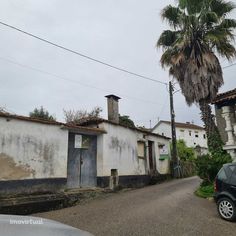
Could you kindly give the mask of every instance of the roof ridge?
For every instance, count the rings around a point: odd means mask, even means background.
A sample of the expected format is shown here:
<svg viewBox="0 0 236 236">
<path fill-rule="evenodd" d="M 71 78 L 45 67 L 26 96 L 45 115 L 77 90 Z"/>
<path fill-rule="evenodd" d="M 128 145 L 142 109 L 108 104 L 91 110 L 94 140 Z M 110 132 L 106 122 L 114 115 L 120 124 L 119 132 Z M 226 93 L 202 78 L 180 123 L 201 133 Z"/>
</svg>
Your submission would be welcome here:
<svg viewBox="0 0 236 236">
<path fill-rule="evenodd" d="M 176 121 L 175 123 L 176 127 L 181 127 L 190 128 L 195 129 L 193 128 L 198 129 L 204 129 L 204 127 L 200 125 L 191 123 L 190 122 L 188 123 L 180 122 Z M 164 120 L 160 120 L 153 128 L 152 130 L 154 130 L 158 125 L 159 124 L 162 122 L 164 123 L 171 124 L 171 121 Z"/>
</svg>

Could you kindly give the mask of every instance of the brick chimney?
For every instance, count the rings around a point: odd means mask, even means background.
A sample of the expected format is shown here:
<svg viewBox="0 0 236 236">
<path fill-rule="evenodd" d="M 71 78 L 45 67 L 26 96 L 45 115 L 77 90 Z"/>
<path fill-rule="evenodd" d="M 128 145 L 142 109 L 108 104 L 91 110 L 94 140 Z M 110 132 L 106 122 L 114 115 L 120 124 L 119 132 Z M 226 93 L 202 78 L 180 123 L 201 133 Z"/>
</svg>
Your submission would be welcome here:
<svg viewBox="0 0 236 236">
<path fill-rule="evenodd" d="M 104 96 L 107 98 L 108 117 L 108 120 L 114 122 L 118 124 L 119 122 L 119 101 L 120 97 L 116 96 L 111 94 L 111 95 Z"/>
</svg>

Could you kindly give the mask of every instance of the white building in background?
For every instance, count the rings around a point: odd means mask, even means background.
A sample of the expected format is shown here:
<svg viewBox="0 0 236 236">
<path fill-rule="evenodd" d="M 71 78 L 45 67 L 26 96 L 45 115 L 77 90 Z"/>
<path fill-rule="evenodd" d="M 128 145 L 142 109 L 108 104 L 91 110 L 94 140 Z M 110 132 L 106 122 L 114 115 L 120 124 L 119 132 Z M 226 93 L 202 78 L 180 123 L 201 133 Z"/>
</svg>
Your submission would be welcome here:
<svg viewBox="0 0 236 236">
<path fill-rule="evenodd" d="M 176 122 L 176 136 L 177 140 L 181 139 L 185 141 L 187 146 L 190 147 L 195 147 L 199 146 L 203 149 L 207 149 L 207 142 L 206 133 L 203 127 L 193 124 L 189 122 L 184 123 Z M 171 137 L 171 122 L 162 120 L 156 124 L 152 130 L 153 133 L 155 133 L 163 135 L 169 137 Z"/>
</svg>

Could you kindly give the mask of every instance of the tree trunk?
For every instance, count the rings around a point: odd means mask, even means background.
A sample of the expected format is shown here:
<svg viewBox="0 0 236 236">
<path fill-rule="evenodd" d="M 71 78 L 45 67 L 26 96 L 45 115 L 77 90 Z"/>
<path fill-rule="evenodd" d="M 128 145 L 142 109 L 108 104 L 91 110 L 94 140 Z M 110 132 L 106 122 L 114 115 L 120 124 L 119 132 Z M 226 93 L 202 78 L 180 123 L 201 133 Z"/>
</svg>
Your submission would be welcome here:
<svg viewBox="0 0 236 236">
<path fill-rule="evenodd" d="M 212 153 L 213 154 L 217 152 L 220 153 L 225 153 L 225 151 L 223 149 L 223 144 L 218 128 L 215 123 L 214 120 L 214 116 L 213 116 L 211 107 L 208 102 L 209 101 L 203 100 L 202 99 L 199 103 L 201 112 L 201 118 L 204 123 L 207 136 L 208 148 L 211 154 Z"/>
</svg>

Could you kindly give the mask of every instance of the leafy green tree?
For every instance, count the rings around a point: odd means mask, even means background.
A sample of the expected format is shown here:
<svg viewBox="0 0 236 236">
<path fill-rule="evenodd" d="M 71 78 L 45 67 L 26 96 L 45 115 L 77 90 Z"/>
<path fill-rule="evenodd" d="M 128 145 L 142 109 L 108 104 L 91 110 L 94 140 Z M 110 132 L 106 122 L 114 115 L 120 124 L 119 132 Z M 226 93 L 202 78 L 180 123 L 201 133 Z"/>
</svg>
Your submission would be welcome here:
<svg viewBox="0 0 236 236">
<path fill-rule="evenodd" d="M 44 108 L 43 107 L 42 105 L 40 108 L 35 108 L 34 111 L 29 113 L 29 116 L 33 118 L 44 119 L 42 120 L 56 121 L 56 118 L 52 115 L 50 115 L 48 111 Z"/>
<path fill-rule="evenodd" d="M 135 126 L 134 122 L 128 117 L 130 116 L 124 115 L 119 115 L 119 124 L 124 125 L 124 126 L 134 128 Z"/>
<path fill-rule="evenodd" d="M 235 5 L 231 2 L 222 0 L 178 0 L 178 6 L 169 5 L 163 9 L 161 14 L 163 19 L 169 24 L 172 30 L 165 30 L 161 35 L 156 46 L 163 48 L 163 53 L 161 59 L 162 67 L 169 67 L 169 74 L 177 80 L 188 105 L 192 105 L 194 103 L 199 104 L 201 112 L 201 117 L 204 123 L 208 139 L 208 146 L 211 153 L 217 153 L 226 154 L 222 149 L 223 144 L 221 140 L 220 135 L 214 121 L 210 105 L 209 104 L 216 96 L 220 87 L 223 85 L 223 78 L 221 65 L 217 56 L 230 60 L 236 58 L 236 51 L 234 45 L 234 31 L 236 28 L 236 20 L 228 18 L 228 15 L 235 9 Z"/>
<path fill-rule="evenodd" d="M 191 161 L 195 160 L 195 155 L 194 148 L 190 147 L 187 146 L 185 142 L 185 141 L 180 139 L 180 140 L 177 141 L 177 148 L 178 158 L 179 156 L 180 160 L 187 161 Z"/>
</svg>

